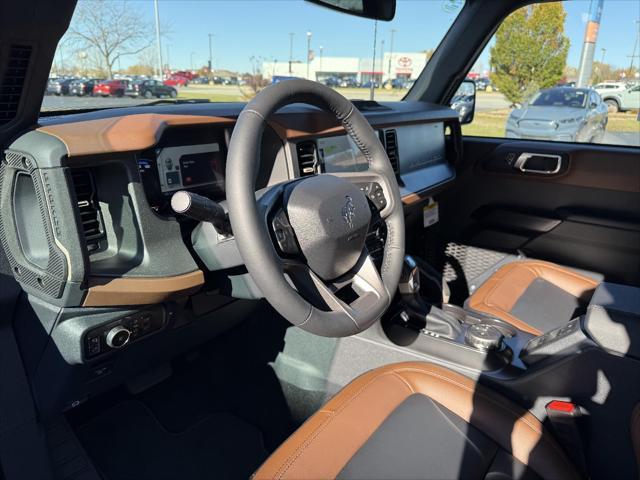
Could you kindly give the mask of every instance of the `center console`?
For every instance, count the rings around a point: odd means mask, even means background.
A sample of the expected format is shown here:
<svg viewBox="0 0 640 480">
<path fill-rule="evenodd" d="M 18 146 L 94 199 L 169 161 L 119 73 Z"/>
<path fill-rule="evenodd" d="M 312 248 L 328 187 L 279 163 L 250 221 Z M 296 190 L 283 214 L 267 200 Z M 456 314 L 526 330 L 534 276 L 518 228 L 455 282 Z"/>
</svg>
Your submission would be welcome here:
<svg viewBox="0 0 640 480">
<path fill-rule="evenodd" d="M 537 336 L 518 330 L 500 319 L 473 312 L 442 301 L 442 283 L 428 264 L 418 258 L 406 257 L 399 288 L 399 298 L 381 322 L 384 333 L 392 343 L 411 352 L 488 377 L 516 379 L 545 368 L 554 368 L 566 359 L 576 359 L 590 350 L 635 361 L 640 360 L 640 288 L 602 282 L 594 293 L 586 313 L 555 329 Z"/>
<path fill-rule="evenodd" d="M 428 288 L 425 283 L 436 281 L 430 271 L 430 267 L 418 258 L 406 257 L 404 268 L 399 288 L 400 299 L 383 320 L 382 325 L 385 333 L 390 340 L 397 345 L 478 371 L 493 371 L 509 365 L 525 368 L 519 356 L 533 336 L 527 333 L 517 331 L 510 325 L 496 318 L 468 312 L 458 306 L 441 302 L 439 288 L 432 288 L 430 293 L 424 294 Z"/>
</svg>

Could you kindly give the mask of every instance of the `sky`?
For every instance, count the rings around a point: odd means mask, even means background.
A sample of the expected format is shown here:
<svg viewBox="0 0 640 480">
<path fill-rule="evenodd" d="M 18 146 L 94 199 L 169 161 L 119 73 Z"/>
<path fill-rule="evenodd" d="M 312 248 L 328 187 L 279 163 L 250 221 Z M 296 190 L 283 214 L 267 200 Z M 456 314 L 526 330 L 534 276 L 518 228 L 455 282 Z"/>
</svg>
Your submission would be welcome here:
<svg viewBox="0 0 640 480">
<path fill-rule="evenodd" d="M 307 31 L 311 32 L 311 49 L 318 55 L 320 45 L 324 56 L 346 56 L 370 58 L 372 54 L 374 27 L 374 21 L 346 15 L 299 0 L 159 0 L 161 24 L 168 25 L 170 32 L 163 40 L 163 60 L 174 69 L 188 69 L 205 65 L 209 57 L 209 34 L 212 33 L 214 68 L 243 72 L 251 70 L 251 57 L 267 60 L 289 61 L 290 33 L 293 33 L 293 59 L 305 61 L 307 45 Z M 390 50 L 391 30 L 395 29 L 393 51 L 398 52 L 417 52 L 436 47 L 459 12 L 461 0 L 398 0 L 396 16 L 392 22 L 378 22 L 378 52 L 383 39 L 385 53 Z M 636 21 L 640 20 L 640 2 L 636 0 L 605 0 L 600 31 L 596 48 L 596 61 L 602 58 L 602 48 L 606 49 L 605 62 L 620 67 L 628 67 L 639 26 Z M 578 64 L 590 0 L 563 1 L 568 14 L 565 31 L 571 42 L 567 64 L 574 66 Z M 130 0 L 131 8 L 148 20 L 150 27 L 149 35 L 153 35 L 153 2 L 149 0 Z M 136 56 L 122 58 L 121 68 L 136 63 Z M 479 58 L 486 68 L 488 64 L 488 49 Z M 633 63 L 639 65 L 637 56 Z"/>
</svg>

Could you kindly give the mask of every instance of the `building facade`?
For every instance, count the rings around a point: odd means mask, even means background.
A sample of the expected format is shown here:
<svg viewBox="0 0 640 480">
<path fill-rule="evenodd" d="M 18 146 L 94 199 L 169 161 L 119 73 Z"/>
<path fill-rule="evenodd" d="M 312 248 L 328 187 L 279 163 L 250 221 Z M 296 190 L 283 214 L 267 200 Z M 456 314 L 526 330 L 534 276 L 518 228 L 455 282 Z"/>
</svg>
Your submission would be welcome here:
<svg viewBox="0 0 640 480">
<path fill-rule="evenodd" d="M 326 82 L 330 79 L 344 81 L 351 80 L 358 83 L 364 83 L 374 81 L 378 84 L 398 79 L 404 81 L 415 80 L 424 68 L 427 62 L 428 57 L 425 52 L 413 53 L 393 52 L 395 53 L 386 52 L 380 57 L 376 58 L 375 62 L 370 58 L 316 56 L 309 62 L 283 62 L 279 61 L 263 62 L 262 67 L 262 73 L 267 79 L 289 77 L 306 78 L 317 81 Z"/>
</svg>

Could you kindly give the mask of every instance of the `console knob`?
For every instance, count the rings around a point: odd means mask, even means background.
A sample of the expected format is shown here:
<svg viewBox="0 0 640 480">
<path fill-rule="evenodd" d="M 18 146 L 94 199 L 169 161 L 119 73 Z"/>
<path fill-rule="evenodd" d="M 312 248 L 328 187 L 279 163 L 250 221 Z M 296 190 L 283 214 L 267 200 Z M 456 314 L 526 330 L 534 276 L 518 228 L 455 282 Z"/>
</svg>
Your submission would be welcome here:
<svg viewBox="0 0 640 480">
<path fill-rule="evenodd" d="M 122 326 L 116 326 L 110 330 L 107 334 L 106 339 L 106 344 L 111 348 L 117 349 L 122 347 L 127 344 L 130 339 L 131 333 L 128 329 Z"/>
<path fill-rule="evenodd" d="M 474 324 L 469 327 L 465 335 L 466 343 L 475 348 L 482 350 L 498 350 L 502 347 L 504 335 L 495 327 L 487 324 Z"/>
</svg>

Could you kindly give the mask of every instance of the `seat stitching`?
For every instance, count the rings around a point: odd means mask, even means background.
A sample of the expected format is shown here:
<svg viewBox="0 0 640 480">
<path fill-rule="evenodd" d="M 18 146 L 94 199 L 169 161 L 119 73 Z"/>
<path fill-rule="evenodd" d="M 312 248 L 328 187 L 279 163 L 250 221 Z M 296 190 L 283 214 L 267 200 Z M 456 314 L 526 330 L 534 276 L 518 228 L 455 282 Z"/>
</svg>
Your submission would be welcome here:
<svg viewBox="0 0 640 480">
<path fill-rule="evenodd" d="M 506 321 L 514 326 L 523 330 L 534 329 L 534 328 L 525 322 L 512 315 L 504 309 L 490 302 L 490 297 L 494 294 L 496 289 L 501 285 L 501 282 L 495 281 L 493 286 L 489 290 L 489 291 L 482 299 L 479 306 L 483 305 L 491 309 L 494 309 L 506 316 L 510 320 L 504 320 Z M 538 335 L 541 333 L 537 328 L 536 330 Z M 504 277 L 499 277 L 499 280 L 504 280 Z M 490 312 L 488 313 L 494 314 L 494 312 Z"/>
<path fill-rule="evenodd" d="M 479 391 L 475 390 L 448 377 L 443 375 L 414 368 L 404 368 L 395 372 L 404 371 L 411 371 L 442 379 L 447 382 L 455 385 L 469 392 L 477 393 L 480 396 L 494 404 L 509 411 L 514 416 L 521 419 L 536 433 L 542 434 L 543 432 L 539 430 L 525 418 L 520 416 L 516 411 L 507 406 L 503 406 L 498 402 L 490 397 Z"/>
<path fill-rule="evenodd" d="M 395 371 L 392 371 L 393 375 L 399 379 L 405 384 L 412 394 L 415 394 L 416 392 L 414 389 L 407 380 Z"/>
<path fill-rule="evenodd" d="M 480 448 L 470 439 L 469 435 L 458 427 L 445 413 L 442 409 L 447 407 L 441 406 L 436 400 L 430 399 L 434 405 L 437 410 L 445 421 L 448 423 L 466 439 L 479 456 L 482 456 L 482 452 Z"/>
<path fill-rule="evenodd" d="M 559 453 L 562 460 L 573 468 L 573 466 L 569 463 L 561 449 L 553 442 L 551 442 L 546 438 L 547 436 L 543 430 L 537 428 L 525 417 L 521 415 L 508 406 L 504 406 L 494 399 L 480 391 L 472 389 L 448 377 L 438 374 L 419 369 L 406 367 L 395 371 L 411 371 L 440 378 L 445 381 L 456 385 L 467 391 L 476 393 L 483 398 L 501 409 L 509 411 L 512 415 L 516 417 L 516 421 L 521 420 L 532 430 L 540 435 L 542 440 L 550 446 L 554 450 Z M 525 416 L 528 412 L 524 412 Z"/>
<path fill-rule="evenodd" d="M 544 277 L 543 273 L 543 269 L 545 268 L 556 271 L 581 280 L 594 286 L 598 285 L 597 281 L 586 276 L 573 271 L 568 269 L 565 269 L 551 263 L 539 261 L 529 261 L 526 263 L 533 268 L 540 269 L 536 272 L 539 276 Z"/>
<path fill-rule="evenodd" d="M 504 405 L 480 391 L 471 388 L 449 377 L 438 373 L 417 368 L 404 367 L 399 369 L 395 369 L 375 376 L 362 387 L 334 411 L 330 411 L 324 410 L 331 415 L 311 433 L 304 442 L 287 459 L 276 473 L 275 478 L 282 478 L 304 452 L 322 432 L 333 419 L 377 380 L 387 375 L 393 375 L 397 377 L 402 377 L 401 372 L 413 372 L 441 379 L 446 382 L 457 386 L 465 391 L 477 394 L 495 406 L 512 414 L 516 419 L 516 421 L 520 420 L 532 431 L 539 434 L 541 439 L 555 451 L 559 454 L 560 458 L 568 465 L 570 465 L 561 450 L 554 443 L 549 441 L 546 434 L 542 429 L 538 429 L 528 418 L 522 416 L 508 405 Z M 410 391 L 415 391 L 410 386 Z M 409 381 L 405 379 L 405 384 Z M 524 415 L 528 415 L 525 410 Z"/>
<path fill-rule="evenodd" d="M 311 444 L 336 416 L 365 391 L 372 383 L 386 375 L 394 375 L 394 370 L 387 372 L 385 372 L 380 375 L 375 376 L 370 380 L 348 399 L 335 410 L 330 411 L 330 416 L 312 432 L 309 435 L 305 441 L 297 448 L 293 454 L 288 457 L 286 462 L 279 469 L 275 476 L 277 478 L 282 478 L 290 468 Z"/>
</svg>

